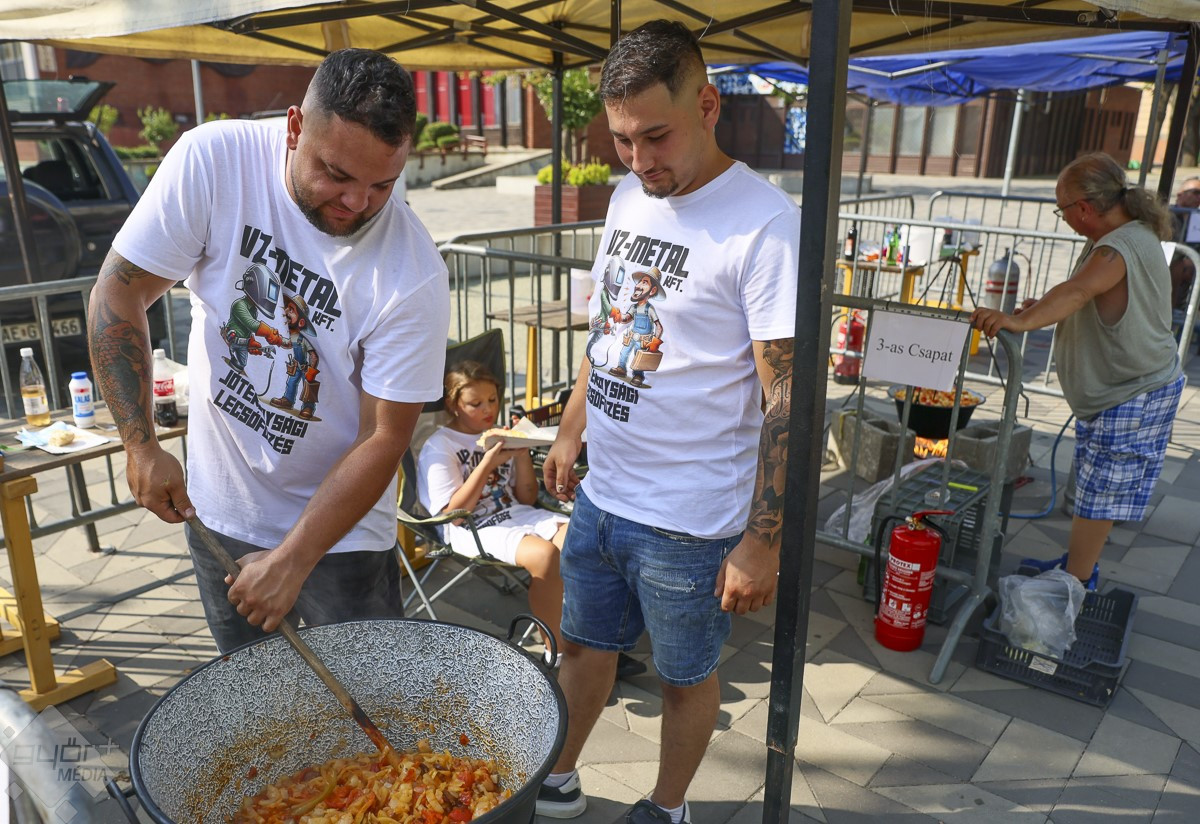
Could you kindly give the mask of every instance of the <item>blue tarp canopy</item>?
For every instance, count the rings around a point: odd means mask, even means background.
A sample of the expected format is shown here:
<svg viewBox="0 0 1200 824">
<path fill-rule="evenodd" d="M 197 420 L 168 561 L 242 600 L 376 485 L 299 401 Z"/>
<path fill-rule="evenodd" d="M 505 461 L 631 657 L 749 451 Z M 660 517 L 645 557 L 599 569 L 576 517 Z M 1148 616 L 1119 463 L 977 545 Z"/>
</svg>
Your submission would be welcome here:
<svg viewBox="0 0 1200 824">
<path fill-rule="evenodd" d="M 851 58 L 847 84 L 848 91 L 905 105 L 956 105 L 998 90 L 1023 88 L 1031 91 L 1066 92 L 1136 81 L 1154 81 L 1157 65 L 1129 60 L 1154 61 L 1164 47 L 1170 55 L 1165 78 L 1177 81 L 1186 44 L 1181 35 L 1147 31 L 1015 45 L 892 56 Z M 795 63 L 775 62 L 761 64 L 712 67 L 712 71 L 747 73 L 777 81 L 808 84 L 808 68 Z"/>
</svg>

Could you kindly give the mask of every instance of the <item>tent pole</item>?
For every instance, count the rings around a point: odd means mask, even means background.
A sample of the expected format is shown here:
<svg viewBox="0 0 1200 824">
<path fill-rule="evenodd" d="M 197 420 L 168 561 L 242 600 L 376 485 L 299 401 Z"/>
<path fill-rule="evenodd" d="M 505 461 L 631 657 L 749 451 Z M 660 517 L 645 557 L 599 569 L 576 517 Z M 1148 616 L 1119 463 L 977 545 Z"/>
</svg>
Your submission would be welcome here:
<svg viewBox="0 0 1200 824">
<path fill-rule="evenodd" d="M 43 280 L 40 261 L 32 232 L 25 182 L 20 172 L 20 166 L 13 133 L 7 114 L 9 110 L 3 86 L 3 77 L 0 71 L 0 157 L 8 184 L 8 195 L 14 220 L 19 250 L 23 264 L 26 281 L 31 284 Z M 58 368 L 49 343 L 51 333 L 50 318 L 39 313 L 44 362 L 48 370 L 46 386 L 52 408 L 59 408 L 59 385 Z"/>
<path fill-rule="evenodd" d="M 801 699 L 816 535 L 818 493 L 822 455 L 831 305 L 823 298 L 832 292 L 832 263 L 836 246 L 852 3 L 813 3 L 811 19 L 809 113 L 803 181 L 792 386 L 790 392 L 789 452 L 786 470 L 780 561 L 766 742 L 767 760 L 762 821 L 766 824 L 786 824 L 790 817 L 790 800 Z"/>
<path fill-rule="evenodd" d="M 1001 194 L 1003 199 L 1008 197 L 1014 170 L 1016 152 L 1018 147 L 1020 128 L 1025 102 L 1025 89 L 1018 89 L 1010 132 Z"/>
<path fill-rule="evenodd" d="M 1189 29 L 1187 46 L 1184 57 L 1176 95 L 1176 100 L 1169 128 L 1163 164 L 1159 179 L 1158 191 L 1161 199 L 1165 202 L 1169 201 L 1175 173 L 1178 165 L 1183 133 L 1191 101 L 1193 86 L 1196 78 L 1200 27 L 1194 24 Z"/>
<path fill-rule="evenodd" d="M 1153 164 L 1159 128 L 1158 116 L 1165 90 L 1164 85 L 1165 74 L 1169 53 L 1165 48 L 1159 51 L 1156 62 L 1157 67 L 1148 127 L 1144 145 L 1142 162 L 1139 171 L 1139 187 L 1145 187 L 1147 175 Z"/>
<path fill-rule="evenodd" d="M 562 190 L 563 180 L 562 170 L 563 144 L 562 133 L 564 114 L 563 87 L 564 70 L 562 52 L 554 52 L 552 57 L 553 61 L 552 94 L 552 207 L 551 222 L 555 224 L 560 223 L 562 218 Z M 555 255 L 559 254 L 556 248 Z"/>
<path fill-rule="evenodd" d="M 497 100 L 498 116 L 500 131 L 499 133 L 500 143 L 503 148 L 507 148 L 509 139 L 508 132 L 508 109 L 507 78 L 501 78 L 497 87 L 498 91 Z"/>
<path fill-rule="evenodd" d="M 200 64 L 198 60 L 190 60 L 193 87 L 195 114 L 195 124 L 199 125 L 204 122 L 205 114 Z"/>
<path fill-rule="evenodd" d="M 855 194 L 856 199 L 861 198 L 862 194 L 864 179 L 868 162 L 868 156 L 872 126 L 872 122 L 875 108 L 874 102 L 867 98 L 865 102 L 865 123 L 861 140 L 859 166 Z"/>
<path fill-rule="evenodd" d="M 621 0 L 610 0 L 610 49 L 615 45 L 620 36 L 621 28 L 621 19 L 622 15 L 621 8 Z"/>
<path fill-rule="evenodd" d="M 16 224 L 18 245 L 25 271 L 26 281 L 31 284 L 42 280 L 40 269 L 40 262 L 33 240 L 24 179 L 21 175 L 11 123 L 6 115 L 8 111 L 7 99 L 3 86 L 2 72 L 0 72 L 0 113 L 5 115 L 0 117 L 0 152 L 8 185 L 8 195 Z"/>
</svg>

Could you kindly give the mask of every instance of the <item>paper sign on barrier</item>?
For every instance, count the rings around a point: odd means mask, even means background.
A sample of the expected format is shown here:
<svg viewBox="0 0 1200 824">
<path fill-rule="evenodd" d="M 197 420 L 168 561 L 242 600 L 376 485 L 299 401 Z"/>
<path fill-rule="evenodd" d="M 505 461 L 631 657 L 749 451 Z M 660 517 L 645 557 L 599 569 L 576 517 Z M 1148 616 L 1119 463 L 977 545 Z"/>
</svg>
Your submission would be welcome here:
<svg viewBox="0 0 1200 824">
<path fill-rule="evenodd" d="M 876 311 L 872 313 L 871 331 L 864 354 L 863 371 L 866 377 L 884 380 L 894 384 L 905 384 L 945 391 L 952 390 L 962 356 L 965 341 L 970 329 L 969 323 L 902 313 Z"/>
</svg>

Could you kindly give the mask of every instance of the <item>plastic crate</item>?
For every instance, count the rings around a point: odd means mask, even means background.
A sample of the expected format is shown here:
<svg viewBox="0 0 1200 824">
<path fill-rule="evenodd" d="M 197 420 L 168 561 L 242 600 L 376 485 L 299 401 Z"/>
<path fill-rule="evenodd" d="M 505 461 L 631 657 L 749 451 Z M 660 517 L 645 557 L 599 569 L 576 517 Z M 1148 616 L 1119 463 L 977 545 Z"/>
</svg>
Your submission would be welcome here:
<svg viewBox="0 0 1200 824">
<path fill-rule="evenodd" d="M 1126 652 L 1138 598 L 1132 591 L 1113 589 L 1103 594 L 1088 592 L 1075 626 L 1077 639 L 1061 660 L 1012 645 L 1000 631 L 1000 606 L 983 622 L 976 663 L 981 669 L 1006 678 L 1039 687 L 1099 707 L 1106 706 L 1114 694 L 1126 663 Z"/>
</svg>

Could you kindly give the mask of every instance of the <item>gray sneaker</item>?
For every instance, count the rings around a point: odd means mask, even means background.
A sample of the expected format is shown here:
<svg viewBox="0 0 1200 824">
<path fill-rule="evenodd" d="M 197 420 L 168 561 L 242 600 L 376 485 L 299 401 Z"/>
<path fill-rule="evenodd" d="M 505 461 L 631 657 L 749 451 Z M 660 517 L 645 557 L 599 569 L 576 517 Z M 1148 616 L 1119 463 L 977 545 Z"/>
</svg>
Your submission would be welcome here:
<svg viewBox="0 0 1200 824">
<path fill-rule="evenodd" d="M 627 813 L 624 820 L 630 824 L 673 824 L 670 814 L 649 799 L 643 799 L 635 804 Z M 682 818 L 680 824 L 691 824 L 689 807 L 685 801 Z"/>
<path fill-rule="evenodd" d="M 576 771 L 562 786 L 552 788 L 543 783 L 539 789 L 535 809 L 537 815 L 561 819 L 573 818 L 583 814 L 587 805 L 587 798 L 582 792 L 578 775 Z"/>
</svg>

